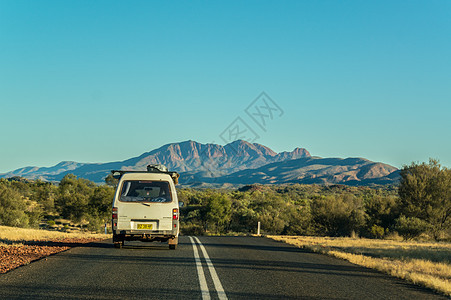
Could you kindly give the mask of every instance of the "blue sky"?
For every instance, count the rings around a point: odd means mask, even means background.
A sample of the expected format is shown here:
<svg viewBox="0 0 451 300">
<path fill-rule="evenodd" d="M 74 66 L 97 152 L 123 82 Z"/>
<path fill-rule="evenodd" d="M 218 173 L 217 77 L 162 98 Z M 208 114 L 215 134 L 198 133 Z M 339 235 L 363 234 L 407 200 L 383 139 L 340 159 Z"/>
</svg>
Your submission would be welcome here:
<svg viewBox="0 0 451 300">
<path fill-rule="evenodd" d="M 451 165 L 451 1 L 188 1 L 0 1 L 0 173 L 26 166 L 50 166 L 64 160 L 83 162 L 106 162 L 126 159 L 169 143 L 189 140 L 226 144 L 221 135 L 238 116 L 249 127 L 241 127 L 259 136 L 254 140 L 279 152 L 305 146 L 313 155 L 328 157 L 363 157 L 400 167 L 413 161 L 427 161 L 429 157 L 438 158 L 445 167 Z M 264 90 L 280 109 L 260 128 L 245 111 Z"/>
</svg>

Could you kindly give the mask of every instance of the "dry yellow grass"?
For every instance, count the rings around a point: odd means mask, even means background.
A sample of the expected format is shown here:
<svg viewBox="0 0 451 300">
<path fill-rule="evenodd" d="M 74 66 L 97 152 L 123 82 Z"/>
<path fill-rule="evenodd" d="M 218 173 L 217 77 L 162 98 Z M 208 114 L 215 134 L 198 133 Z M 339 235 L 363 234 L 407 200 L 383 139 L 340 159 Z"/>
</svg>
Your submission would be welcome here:
<svg viewBox="0 0 451 300">
<path fill-rule="evenodd" d="M 85 233 L 80 232 L 74 233 L 67 233 L 63 232 L 34 229 L 15 228 L 15 227 L 0 226 L 0 246 L 13 245 L 20 245 L 24 242 L 31 241 L 42 241 L 70 239 L 87 239 L 91 238 L 102 239 L 106 239 L 111 237 L 110 235 Z"/>
<path fill-rule="evenodd" d="M 399 241 L 352 238 L 313 237 L 285 236 L 267 236 L 270 238 L 291 244 L 317 252 L 326 254 L 347 260 L 355 264 L 375 269 L 426 287 L 432 288 L 445 294 L 451 297 L 451 243 L 417 242 L 407 242 Z"/>
<path fill-rule="evenodd" d="M 0 226 L 0 274 L 8 272 L 18 267 L 31 263 L 31 262 L 69 249 L 84 244 L 111 237 L 108 235 L 84 233 L 80 232 L 74 233 L 70 233 L 54 231 L 17 228 Z"/>
</svg>

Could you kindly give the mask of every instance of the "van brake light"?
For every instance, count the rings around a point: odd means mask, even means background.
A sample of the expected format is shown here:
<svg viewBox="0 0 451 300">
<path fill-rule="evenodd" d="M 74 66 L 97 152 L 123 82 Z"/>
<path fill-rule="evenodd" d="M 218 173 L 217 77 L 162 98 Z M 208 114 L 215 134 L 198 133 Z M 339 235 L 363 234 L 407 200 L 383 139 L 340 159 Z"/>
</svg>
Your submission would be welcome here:
<svg viewBox="0 0 451 300">
<path fill-rule="evenodd" d="M 178 220 L 178 209 L 176 208 L 174 208 L 172 212 L 173 212 L 172 219 L 174 220 Z"/>
</svg>

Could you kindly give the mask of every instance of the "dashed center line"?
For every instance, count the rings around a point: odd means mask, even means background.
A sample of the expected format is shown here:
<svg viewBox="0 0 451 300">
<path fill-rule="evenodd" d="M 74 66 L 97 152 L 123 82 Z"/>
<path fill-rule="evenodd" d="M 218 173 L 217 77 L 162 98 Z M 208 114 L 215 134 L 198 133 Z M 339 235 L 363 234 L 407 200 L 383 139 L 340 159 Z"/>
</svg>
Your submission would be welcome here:
<svg viewBox="0 0 451 300">
<path fill-rule="evenodd" d="M 205 300 L 210 299 L 210 295 L 206 281 L 204 272 L 202 267 L 202 263 L 197 249 L 195 241 L 198 243 L 203 255 L 211 276 L 217 293 L 220 300 L 226 300 L 228 299 L 214 267 L 204 246 L 197 237 L 194 237 L 194 240 L 190 235 L 190 239 L 193 246 L 194 255 L 197 269 L 202 296 L 202 299 Z"/>
</svg>

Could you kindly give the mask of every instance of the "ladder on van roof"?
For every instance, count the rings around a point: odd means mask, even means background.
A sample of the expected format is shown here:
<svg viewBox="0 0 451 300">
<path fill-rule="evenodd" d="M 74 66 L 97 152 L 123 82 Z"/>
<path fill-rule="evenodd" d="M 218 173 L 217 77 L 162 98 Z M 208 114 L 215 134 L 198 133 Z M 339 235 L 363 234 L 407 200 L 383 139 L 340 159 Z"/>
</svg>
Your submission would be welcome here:
<svg viewBox="0 0 451 300">
<path fill-rule="evenodd" d="M 180 174 L 176 172 L 172 171 L 168 171 L 168 169 L 163 165 L 148 165 L 147 167 L 147 171 L 131 170 L 111 170 L 112 176 L 116 179 L 120 179 L 124 174 L 129 173 L 162 173 L 170 175 L 174 182 L 174 184 L 178 184 L 178 180 L 180 176 Z"/>
</svg>

